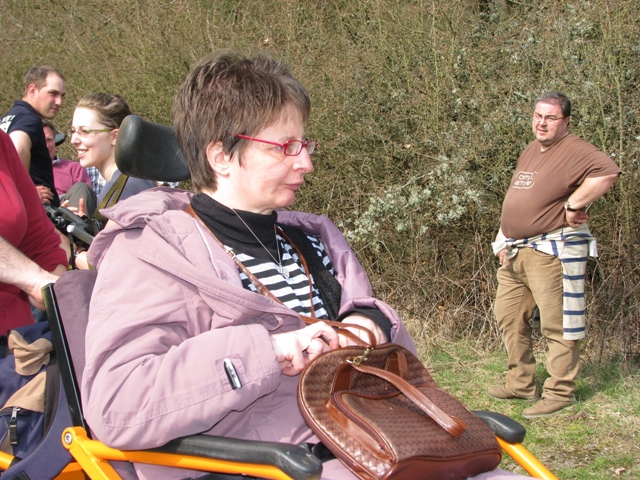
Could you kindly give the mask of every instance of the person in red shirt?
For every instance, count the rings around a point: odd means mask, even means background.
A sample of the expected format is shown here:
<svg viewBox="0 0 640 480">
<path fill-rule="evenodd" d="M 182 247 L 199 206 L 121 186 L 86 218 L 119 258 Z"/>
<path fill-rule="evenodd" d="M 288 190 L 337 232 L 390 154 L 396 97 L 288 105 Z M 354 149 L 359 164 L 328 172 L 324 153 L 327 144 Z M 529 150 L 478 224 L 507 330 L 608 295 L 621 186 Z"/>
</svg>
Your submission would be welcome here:
<svg viewBox="0 0 640 480">
<path fill-rule="evenodd" d="M 5 334 L 7 330 L 34 322 L 30 307 L 29 297 L 34 298 L 34 304 L 42 308 L 41 300 L 38 296 L 40 287 L 52 281 L 67 270 L 68 263 L 66 254 L 60 246 L 60 238 L 43 208 L 34 184 L 23 165 L 9 136 L 0 131 L 0 222 L 0 334 Z"/>
</svg>

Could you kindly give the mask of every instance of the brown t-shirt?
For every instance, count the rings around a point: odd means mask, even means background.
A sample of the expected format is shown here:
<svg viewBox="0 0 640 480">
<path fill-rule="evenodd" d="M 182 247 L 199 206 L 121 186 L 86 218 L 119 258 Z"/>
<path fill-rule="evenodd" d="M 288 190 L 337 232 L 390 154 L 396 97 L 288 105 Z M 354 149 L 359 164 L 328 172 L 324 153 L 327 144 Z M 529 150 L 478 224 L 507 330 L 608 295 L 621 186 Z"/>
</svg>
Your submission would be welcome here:
<svg viewBox="0 0 640 480">
<path fill-rule="evenodd" d="M 542 145 L 536 140 L 530 143 L 520 156 L 515 172 L 504 200 L 501 219 L 501 229 L 506 238 L 521 239 L 553 231 L 566 224 L 564 207 L 564 203 L 586 178 L 595 178 L 620 173 L 620 169 L 613 160 L 594 146 L 573 134 L 569 134 L 543 152 L 539 151 Z"/>
</svg>

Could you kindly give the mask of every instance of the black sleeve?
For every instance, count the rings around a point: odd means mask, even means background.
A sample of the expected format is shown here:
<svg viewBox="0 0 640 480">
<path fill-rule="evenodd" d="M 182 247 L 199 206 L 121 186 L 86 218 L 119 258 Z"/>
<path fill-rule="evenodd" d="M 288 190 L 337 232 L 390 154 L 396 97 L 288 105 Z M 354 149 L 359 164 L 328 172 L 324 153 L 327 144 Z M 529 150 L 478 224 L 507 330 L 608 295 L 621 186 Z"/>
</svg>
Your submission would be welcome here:
<svg viewBox="0 0 640 480">
<path fill-rule="evenodd" d="M 347 316 L 355 313 L 363 315 L 372 320 L 382 331 L 386 335 L 387 341 L 391 341 L 391 331 L 392 323 L 380 310 L 374 307 L 357 307 L 352 310 L 345 312 L 338 317 L 338 321 L 342 321 Z"/>
</svg>

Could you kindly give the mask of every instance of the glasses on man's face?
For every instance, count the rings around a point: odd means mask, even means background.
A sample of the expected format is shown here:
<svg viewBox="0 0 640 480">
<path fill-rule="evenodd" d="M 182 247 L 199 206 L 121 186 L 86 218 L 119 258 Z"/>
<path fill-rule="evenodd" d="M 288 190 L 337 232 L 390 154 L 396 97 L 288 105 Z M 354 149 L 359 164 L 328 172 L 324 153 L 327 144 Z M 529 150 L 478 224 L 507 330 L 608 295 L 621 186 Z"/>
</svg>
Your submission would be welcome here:
<svg viewBox="0 0 640 480">
<path fill-rule="evenodd" d="M 110 128 L 96 129 L 89 129 L 82 127 L 77 128 L 72 127 L 68 132 L 69 138 L 76 134 L 82 138 L 93 136 L 97 133 L 105 132 L 109 132 L 114 130 Z"/>
<path fill-rule="evenodd" d="M 560 117 L 553 115 L 544 116 L 537 113 L 533 113 L 533 119 L 535 123 L 542 123 L 546 121 L 546 123 L 551 124 L 555 124 L 566 117 L 562 116 Z"/>
<path fill-rule="evenodd" d="M 317 145 L 317 141 L 311 140 L 304 141 L 298 140 L 289 140 L 284 143 L 279 143 L 256 138 L 238 134 L 235 137 L 242 139 L 249 140 L 274 145 L 280 148 L 284 155 L 289 156 L 296 156 L 300 154 L 303 148 L 305 148 L 310 156 L 314 152 Z"/>
</svg>

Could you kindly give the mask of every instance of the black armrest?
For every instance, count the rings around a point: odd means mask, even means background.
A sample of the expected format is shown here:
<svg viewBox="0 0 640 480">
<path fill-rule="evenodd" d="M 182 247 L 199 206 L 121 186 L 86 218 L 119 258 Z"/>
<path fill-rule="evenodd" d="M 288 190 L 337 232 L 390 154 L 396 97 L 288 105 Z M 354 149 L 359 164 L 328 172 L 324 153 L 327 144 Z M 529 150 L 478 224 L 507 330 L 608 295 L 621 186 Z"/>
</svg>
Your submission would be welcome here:
<svg viewBox="0 0 640 480">
<path fill-rule="evenodd" d="M 185 455 L 192 455 L 221 460 L 254 464 L 272 465 L 278 468 L 292 478 L 304 480 L 317 480 L 321 478 L 322 468 L 322 462 L 302 446 L 284 443 L 255 441 L 205 435 L 194 435 L 176 439 L 161 447 L 148 450 L 163 453 L 175 453 Z"/>
<path fill-rule="evenodd" d="M 522 443 L 526 435 L 526 430 L 524 426 L 507 416 L 496 412 L 482 411 L 478 411 L 474 410 L 473 413 L 483 420 L 497 436 L 509 443 L 512 444 Z"/>
</svg>

